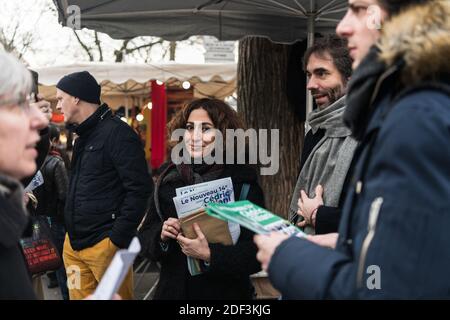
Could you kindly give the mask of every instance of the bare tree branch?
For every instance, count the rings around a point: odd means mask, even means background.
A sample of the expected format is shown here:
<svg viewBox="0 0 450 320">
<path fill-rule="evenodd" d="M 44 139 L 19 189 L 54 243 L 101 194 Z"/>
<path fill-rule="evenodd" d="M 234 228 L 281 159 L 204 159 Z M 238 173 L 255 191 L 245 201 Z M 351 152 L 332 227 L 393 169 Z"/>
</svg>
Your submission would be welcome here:
<svg viewBox="0 0 450 320">
<path fill-rule="evenodd" d="M 102 50 L 101 43 L 98 38 L 98 33 L 99 32 L 95 31 L 95 44 L 97 45 L 99 52 L 100 60 L 98 61 L 103 61 L 103 55 Z"/>
<path fill-rule="evenodd" d="M 78 41 L 81 46 L 85 51 L 88 54 L 89 58 L 90 61 L 94 61 L 94 58 L 91 52 L 91 49 L 86 46 L 80 38 L 75 29 L 72 29 L 72 30 L 76 37 Z"/>
<path fill-rule="evenodd" d="M 114 51 L 114 52 L 115 58 L 116 56 L 115 62 L 121 62 L 123 61 L 124 51 L 127 46 L 127 45 L 130 40 L 125 40 L 122 42 L 122 46 L 119 49 Z"/>
<path fill-rule="evenodd" d="M 146 44 L 132 48 L 129 48 L 125 49 L 125 53 L 128 54 L 129 54 L 137 50 L 143 49 L 144 48 L 151 47 L 157 44 L 161 44 L 163 41 L 162 39 L 158 40 L 158 41 Z"/>
<path fill-rule="evenodd" d="M 19 22 L 17 21 L 12 25 L 0 28 L 0 43 L 4 50 L 8 52 L 12 53 L 16 55 L 18 59 L 23 60 L 23 57 L 27 50 L 31 47 L 33 40 L 33 35 L 30 31 L 23 34 L 19 34 Z M 8 37 L 8 34 L 12 35 Z"/>
<path fill-rule="evenodd" d="M 158 40 L 153 42 L 147 43 L 140 45 L 135 45 L 135 43 L 134 39 L 130 40 L 124 40 L 121 47 L 117 50 L 114 51 L 114 56 L 115 54 L 116 58 L 115 62 L 122 62 L 124 58 L 125 55 L 129 55 L 132 54 L 137 51 L 142 57 L 141 49 L 151 49 L 154 45 L 163 43 L 163 40 L 161 39 Z M 150 53 L 150 50 L 148 50 L 147 58 L 145 58 L 145 61 L 148 61 Z M 128 45 L 131 44 L 136 46 L 129 48 Z"/>
<path fill-rule="evenodd" d="M 163 57 L 165 57 L 169 55 L 170 55 L 170 46 L 165 47 L 161 48 L 163 49 Z"/>
<path fill-rule="evenodd" d="M 14 28 L 13 34 L 10 39 L 9 43 L 7 43 L 7 47 L 12 49 L 14 46 L 14 41 L 16 37 L 17 31 L 19 26 L 18 22 L 17 22 Z"/>
</svg>

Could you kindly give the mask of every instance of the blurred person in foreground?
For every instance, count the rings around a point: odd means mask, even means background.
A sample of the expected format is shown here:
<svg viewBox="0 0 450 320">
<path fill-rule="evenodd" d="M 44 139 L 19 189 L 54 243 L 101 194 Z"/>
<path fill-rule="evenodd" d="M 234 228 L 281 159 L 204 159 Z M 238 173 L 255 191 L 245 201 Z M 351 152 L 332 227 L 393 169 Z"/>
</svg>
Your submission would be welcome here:
<svg viewBox="0 0 450 320">
<path fill-rule="evenodd" d="M 30 103 L 30 96 L 32 81 L 30 72 L 15 58 L 9 54 L 0 52 L 0 107 L 0 299 L 35 299 L 30 277 L 19 242 L 29 222 L 24 205 L 23 187 L 19 180 L 29 180 L 37 170 L 36 161 L 38 156 L 37 145 L 40 140 L 39 130 L 44 129 L 48 124 L 48 120 L 38 108 L 47 102 L 35 103 Z"/>
<path fill-rule="evenodd" d="M 347 39 L 355 70 L 349 85 L 344 119 L 361 145 L 356 152 L 353 176 L 347 195 L 338 234 L 309 236 L 307 240 L 275 233 L 268 236 L 256 236 L 255 241 L 259 247 L 258 258 L 269 274 L 271 281 L 286 299 L 403 298 L 449 298 L 450 240 L 450 86 L 450 1 L 431 0 L 349 0 L 349 9 L 337 28 L 338 35 Z"/>
</svg>

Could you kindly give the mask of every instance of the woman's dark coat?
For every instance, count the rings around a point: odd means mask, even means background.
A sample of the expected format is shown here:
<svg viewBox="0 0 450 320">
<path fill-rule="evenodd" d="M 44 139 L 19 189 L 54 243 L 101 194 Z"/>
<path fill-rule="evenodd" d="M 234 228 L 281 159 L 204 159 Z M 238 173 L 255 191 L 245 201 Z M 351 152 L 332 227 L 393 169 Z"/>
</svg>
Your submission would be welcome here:
<svg viewBox="0 0 450 320">
<path fill-rule="evenodd" d="M 241 232 L 238 242 L 232 246 L 227 246 L 220 244 L 209 244 L 211 252 L 210 266 L 202 275 L 190 276 L 187 266 L 186 257 L 175 240 L 169 239 L 168 251 L 164 252 L 161 247 L 160 235 L 163 223 L 157 214 L 154 201 L 152 200 L 150 210 L 141 232 L 141 239 L 144 254 L 155 261 L 159 261 L 161 265 L 160 279 L 156 290 L 154 299 L 251 299 L 253 295 L 253 289 L 248 276 L 259 271 L 260 266 L 256 259 L 257 250 L 253 240 L 253 232 L 241 227 Z M 250 187 L 247 199 L 260 206 L 264 206 L 263 192 L 258 184 L 256 172 L 248 166 L 240 165 L 226 165 L 223 171 L 217 179 L 231 177 L 234 189 L 235 199 L 238 200 L 243 184 L 248 183 Z M 172 198 L 176 196 L 175 189 L 187 185 L 180 179 L 159 186 L 159 197 L 161 212 L 165 221 L 170 217 L 177 218 L 176 212 Z M 175 166 L 170 170 L 176 170 Z"/>
</svg>

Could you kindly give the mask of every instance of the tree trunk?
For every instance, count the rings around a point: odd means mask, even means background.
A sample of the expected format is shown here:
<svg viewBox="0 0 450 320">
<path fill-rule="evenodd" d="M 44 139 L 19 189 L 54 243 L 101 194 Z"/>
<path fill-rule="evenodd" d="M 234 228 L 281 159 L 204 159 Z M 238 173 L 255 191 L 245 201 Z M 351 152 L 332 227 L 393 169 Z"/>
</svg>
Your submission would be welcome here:
<svg viewBox="0 0 450 320">
<path fill-rule="evenodd" d="M 294 108 L 288 101 L 286 94 L 287 71 L 289 55 L 291 46 L 275 44 L 264 38 L 247 37 L 239 42 L 238 81 L 238 109 L 243 116 L 248 128 L 261 129 L 279 129 L 279 171 L 274 175 L 261 176 L 261 185 L 265 195 L 265 200 L 267 209 L 285 218 L 287 217 L 292 194 L 297 179 L 304 134 L 304 123 L 299 120 L 295 113 Z M 267 149 L 270 150 L 270 143 Z"/>
</svg>

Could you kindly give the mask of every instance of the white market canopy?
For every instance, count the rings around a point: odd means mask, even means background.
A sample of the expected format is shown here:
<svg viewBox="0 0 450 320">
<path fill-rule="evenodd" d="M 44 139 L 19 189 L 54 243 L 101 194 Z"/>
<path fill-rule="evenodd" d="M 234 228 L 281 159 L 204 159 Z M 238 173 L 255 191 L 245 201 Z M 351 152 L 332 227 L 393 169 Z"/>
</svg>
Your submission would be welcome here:
<svg viewBox="0 0 450 320">
<path fill-rule="evenodd" d="M 63 76 L 67 74 L 84 70 L 88 71 L 95 77 L 98 82 L 102 82 L 106 80 L 119 84 L 131 80 L 142 83 L 151 80 L 159 80 L 164 82 L 174 78 L 181 81 L 190 80 L 197 78 L 204 82 L 210 81 L 213 77 L 218 76 L 225 81 L 236 79 L 237 67 L 236 63 L 206 64 L 194 64 L 166 63 L 154 63 L 150 64 L 140 63 L 113 63 L 91 62 L 89 63 L 82 63 L 58 66 L 44 67 L 35 69 L 39 74 L 39 83 L 46 85 L 55 85 Z"/>
<path fill-rule="evenodd" d="M 102 95 L 148 95 L 150 91 L 149 80 L 158 80 L 166 83 L 169 85 L 179 85 L 184 81 L 189 81 L 194 88 L 194 95 L 199 97 L 206 96 L 221 98 L 231 95 L 236 90 L 236 81 L 237 67 L 236 63 L 199 64 L 161 63 L 143 64 L 145 63 L 114 63 L 91 62 L 66 65 L 45 67 L 33 69 L 39 73 L 39 82 L 41 86 L 41 92 L 47 98 L 52 99 L 55 91 L 54 87 L 59 80 L 64 76 L 71 73 L 81 71 L 87 71 L 91 73 L 102 86 Z"/>
</svg>

